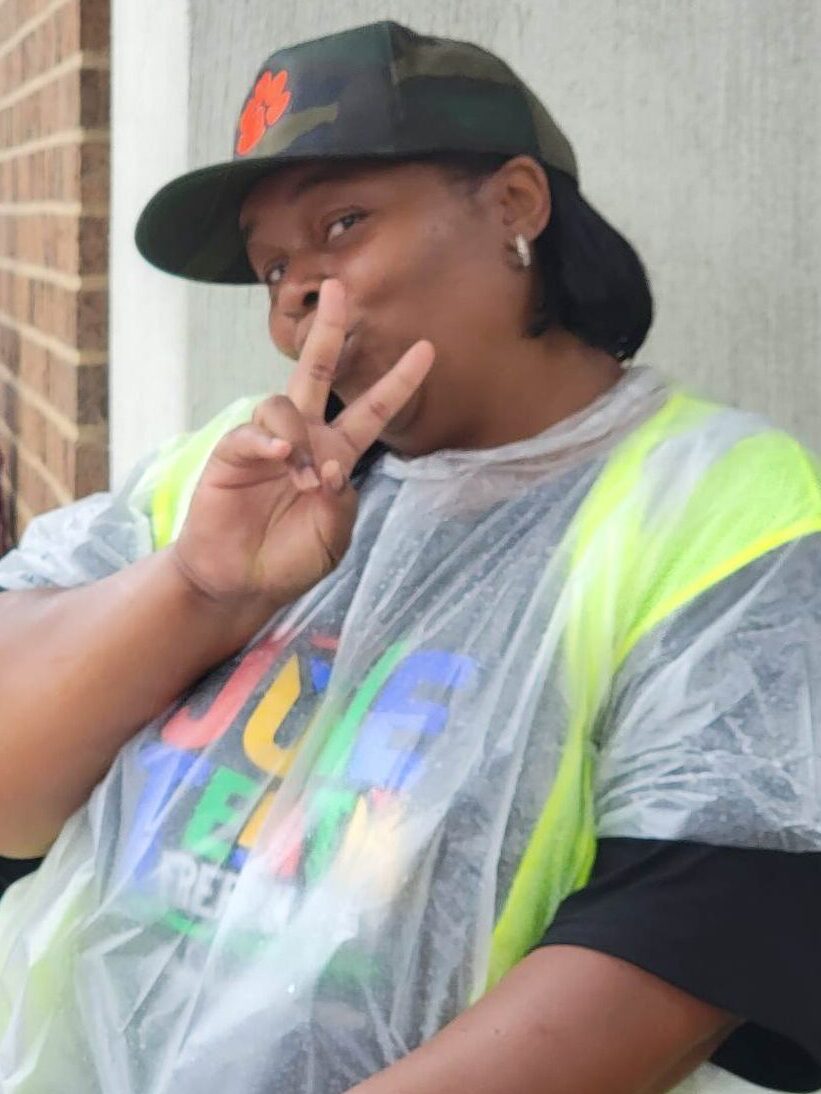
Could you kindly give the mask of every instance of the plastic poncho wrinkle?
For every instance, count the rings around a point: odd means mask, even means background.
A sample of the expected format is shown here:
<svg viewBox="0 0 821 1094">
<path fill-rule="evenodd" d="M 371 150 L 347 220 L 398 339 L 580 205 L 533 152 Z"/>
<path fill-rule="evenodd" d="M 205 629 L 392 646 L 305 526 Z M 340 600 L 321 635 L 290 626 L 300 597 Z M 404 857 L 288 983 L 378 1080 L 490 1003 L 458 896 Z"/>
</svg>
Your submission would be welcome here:
<svg viewBox="0 0 821 1094">
<path fill-rule="evenodd" d="M 821 850 L 821 797 L 819 793 L 821 694 L 821 613 L 816 602 L 821 570 L 821 544 L 817 535 L 768 554 L 680 612 L 637 644 L 621 671 L 600 742 L 597 828 L 601 836 L 674 839 L 743 847 L 747 846 L 799 852 Z"/>
</svg>

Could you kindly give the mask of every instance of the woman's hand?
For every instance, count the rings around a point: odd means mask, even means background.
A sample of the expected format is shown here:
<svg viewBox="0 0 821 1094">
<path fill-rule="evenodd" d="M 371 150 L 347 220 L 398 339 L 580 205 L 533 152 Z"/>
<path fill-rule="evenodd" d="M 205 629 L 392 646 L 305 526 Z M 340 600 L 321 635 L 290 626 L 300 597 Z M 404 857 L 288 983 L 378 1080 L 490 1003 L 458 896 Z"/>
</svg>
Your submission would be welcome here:
<svg viewBox="0 0 821 1094">
<path fill-rule="evenodd" d="M 322 284 L 315 318 L 288 386 L 287 395 L 273 395 L 256 407 L 252 422 L 228 433 L 215 447 L 194 493 L 185 524 L 172 550 L 175 562 L 195 588 L 215 600 L 232 603 L 261 595 L 279 604 L 290 603 L 337 566 L 349 544 L 358 501 L 349 479 L 355 463 L 419 387 L 433 363 L 434 351 L 430 342 L 416 342 L 384 376 L 352 403 L 331 424 L 324 422 L 325 407 L 346 331 L 345 293 L 340 282 L 327 280 Z"/>
</svg>

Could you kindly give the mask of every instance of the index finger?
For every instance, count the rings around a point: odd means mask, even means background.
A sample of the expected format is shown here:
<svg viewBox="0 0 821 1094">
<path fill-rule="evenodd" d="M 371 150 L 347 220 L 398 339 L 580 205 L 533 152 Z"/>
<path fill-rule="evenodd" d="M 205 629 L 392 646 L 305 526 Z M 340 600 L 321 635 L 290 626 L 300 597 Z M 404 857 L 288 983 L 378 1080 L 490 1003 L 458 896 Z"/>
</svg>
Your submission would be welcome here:
<svg viewBox="0 0 821 1094">
<path fill-rule="evenodd" d="M 300 353 L 298 361 L 287 386 L 287 393 L 294 405 L 308 418 L 323 419 L 331 385 L 346 334 L 345 292 L 341 282 L 329 278 L 321 283 L 316 311 L 310 330 Z"/>
<path fill-rule="evenodd" d="M 353 451 L 355 462 L 379 436 L 394 417 L 418 389 L 430 370 L 435 357 L 435 348 L 429 341 L 423 340 L 415 343 L 383 377 L 350 404 L 334 419 L 331 428 L 339 430 L 348 441 Z"/>
</svg>

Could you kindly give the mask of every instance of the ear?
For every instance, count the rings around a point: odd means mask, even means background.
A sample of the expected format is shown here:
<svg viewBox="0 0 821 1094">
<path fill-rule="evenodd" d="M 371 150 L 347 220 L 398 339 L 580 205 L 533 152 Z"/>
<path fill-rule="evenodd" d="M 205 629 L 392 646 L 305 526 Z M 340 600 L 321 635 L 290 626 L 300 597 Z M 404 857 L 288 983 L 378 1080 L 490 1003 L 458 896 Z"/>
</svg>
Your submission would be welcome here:
<svg viewBox="0 0 821 1094">
<path fill-rule="evenodd" d="M 507 238 L 511 238 L 520 233 L 530 242 L 539 236 L 549 222 L 551 211 L 551 197 L 549 184 L 544 168 L 531 156 L 521 155 L 508 160 L 495 174 L 492 179 L 493 198 L 501 217 L 501 225 Z"/>
</svg>

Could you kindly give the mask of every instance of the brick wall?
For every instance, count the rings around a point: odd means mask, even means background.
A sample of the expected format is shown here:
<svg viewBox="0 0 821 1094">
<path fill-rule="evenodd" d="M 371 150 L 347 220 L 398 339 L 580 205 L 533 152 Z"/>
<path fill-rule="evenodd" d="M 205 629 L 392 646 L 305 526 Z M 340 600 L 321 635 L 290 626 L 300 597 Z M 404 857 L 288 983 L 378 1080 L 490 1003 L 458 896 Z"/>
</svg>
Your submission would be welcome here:
<svg viewBox="0 0 821 1094">
<path fill-rule="evenodd" d="M 107 485 L 107 250 L 109 194 L 109 0 L 0 0 L 0 450 L 7 525 L 18 535 L 32 516 Z"/>
</svg>

